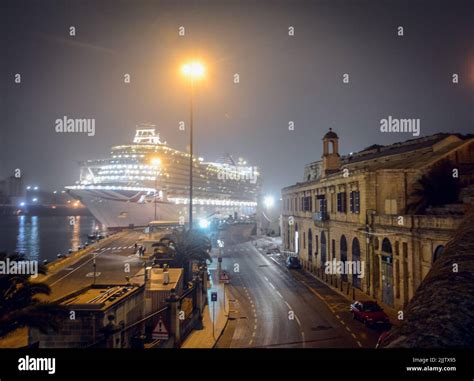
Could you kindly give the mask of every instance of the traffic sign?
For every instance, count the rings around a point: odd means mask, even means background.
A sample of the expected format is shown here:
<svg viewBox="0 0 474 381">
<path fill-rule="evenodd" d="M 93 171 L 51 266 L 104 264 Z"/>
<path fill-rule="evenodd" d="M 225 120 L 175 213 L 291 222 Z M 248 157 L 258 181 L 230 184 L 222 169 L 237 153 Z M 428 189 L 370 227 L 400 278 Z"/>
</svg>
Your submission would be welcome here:
<svg viewBox="0 0 474 381">
<path fill-rule="evenodd" d="M 230 282 L 230 278 L 227 272 L 226 271 L 222 271 L 221 275 L 220 276 L 220 281 L 226 284 L 228 284 Z"/>
<path fill-rule="evenodd" d="M 212 302 L 216 302 L 218 298 L 218 296 L 217 292 L 211 292 L 211 300 Z"/>
<path fill-rule="evenodd" d="M 152 333 L 152 339 L 157 340 L 168 340 L 169 338 L 169 333 L 166 327 L 161 318 L 160 318 Z"/>
</svg>

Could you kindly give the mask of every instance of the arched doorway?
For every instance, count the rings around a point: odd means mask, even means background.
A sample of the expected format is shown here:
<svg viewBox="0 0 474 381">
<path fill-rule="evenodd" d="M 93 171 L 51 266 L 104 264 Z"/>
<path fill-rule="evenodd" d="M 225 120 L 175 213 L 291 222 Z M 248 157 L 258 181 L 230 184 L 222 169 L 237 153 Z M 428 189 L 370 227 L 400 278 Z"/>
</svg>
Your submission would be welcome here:
<svg viewBox="0 0 474 381">
<path fill-rule="evenodd" d="M 308 229 L 308 234 L 307 238 L 308 244 L 308 260 L 310 263 L 311 266 L 312 264 L 313 255 L 312 248 L 312 231 L 311 229 L 312 228 Z"/>
<path fill-rule="evenodd" d="M 288 223 L 287 226 L 287 233 L 286 246 L 287 250 L 290 250 L 291 244 L 291 238 L 290 223 Z"/>
<path fill-rule="evenodd" d="M 325 267 L 326 259 L 326 237 L 324 232 L 325 231 L 321 232 L 321 240 L 320 238 L 321 244 L 321 267 L 323 268 Z"/>
<path fill-rule="evenodd" d="M 296 222 L 295 227 L 294 244 L 294 249 L 296 254 L 298 255 L 299 253 L 299 238 L 298 225 Z"/>
<path fill-rule="evenodd" d="M 353 263 L 360 263 L 359 267 L 363 265 L 360 262 L 360 246 L 358 238 L 354 238 L 352 242 L 352 259 Z M 353 286 L 360 289 L 361 287 L 361 280 L 358 275 L 358 274 L 353 273 L 352 278 Z"/>
<path fill-rule="evenodd" d="M 443 245 L 438 245 L 433 253 L 432 259 L 432 263 L 436 263 L 435 262 L 444 251 L 444 249 L 445 249 Z"/>
<path fill-rule="evenodd" d="M 347 259 L 347 241 L 344 235 L 342 235 L 340 239 L 340 253 L 341 261 L 343 265 L 343 274 L 341 274 L 341 280 L 347 282 L 347 275 L 345 269 L 345 267 Z"/>
<path fill-rule="evenodd" d="M 388 238 L 384 238 L 382 242 L 381 252 L 381 256 L 382 296 L 382 301 L 388 305 L 393 306 L 394 302 L 393 293 L 393 267 L 392 246 Z"/>
</svg>

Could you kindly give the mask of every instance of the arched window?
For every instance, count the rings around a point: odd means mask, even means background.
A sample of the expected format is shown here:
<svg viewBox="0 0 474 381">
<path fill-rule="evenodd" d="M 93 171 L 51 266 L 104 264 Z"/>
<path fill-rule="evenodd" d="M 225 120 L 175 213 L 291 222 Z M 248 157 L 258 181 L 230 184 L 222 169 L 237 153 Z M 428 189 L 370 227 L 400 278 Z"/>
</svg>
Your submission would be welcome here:
<svg viewBox="0 0 474 381">
<path fill-rule="evenodd" d="M 295 227 L 294 245 L 294 249 L 297 254 L 299 254 L 299 238 L 298 225 L 296 222 Z"/>
<path fill-rule="evenodd" d="M 326 262 L 326 253 L 327 255 L 326 248 L 326 237 L 324 232 L 325 231 L 321 232 L 321 240 L 320 238 L 321 244 L 321 258 L 320 263 L 321 267 L 324 267 Z"/>
<path fill-rule="evenodd" d="M 360 244 L 358 239 L 354 238 L 352 242 L 352 260 L 356 265 L 357 266 L 362 266 L 360 256 Z M 361 280 L 357 273 L 353 273 L 352 278 L 353 286 L 360 289 L 361 287 Z M 359 268 L 361 267 L 356 267 Z"/>
<path fill-rule="evenodd" d="M 344 235 L 342 235 L 340 239 L 340 252 L 341 260 L 343 263 L 343 267 L 344 271 L 342 275 L 341 273 L 341 278 L 343 281 L 347 281 L 347 275 L 345 271 L 345 263 L 347 260 L 347 241 Z"/>
<path fill-rule="evenodd" d="M 433 253 L 432 259 L 432 263 L 436 263 L 435 262 L 439 257 L 439 256 L 443 254 L 444 250 L 445 249 L 443 245 L 438 245 Z"/>
<path fill-rule="evenodd" d="M 388 238 L 384 238 L 382 242 L 382 252 L 386 253 L 387 254 L 392 254 L 392 246 Z"/>
<path fill-rule="evenodd" d="M 382 242 L 381 264 L 382 266 L 381 271 L 382 293 L 382 301 L 392 307 L 394 303 L 393 282 L 393 267 L 392 246 L 388 238 L 384 238 Z"/>
</svg>

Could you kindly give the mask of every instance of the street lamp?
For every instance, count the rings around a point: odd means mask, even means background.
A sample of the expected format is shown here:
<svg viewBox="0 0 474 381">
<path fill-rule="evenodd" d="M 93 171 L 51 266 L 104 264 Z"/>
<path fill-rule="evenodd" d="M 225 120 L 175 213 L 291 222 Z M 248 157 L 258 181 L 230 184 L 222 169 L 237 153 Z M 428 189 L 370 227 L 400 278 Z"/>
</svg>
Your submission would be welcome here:
<svg viewBox="0 0 474 381">
<path fill-rule="evenodd" d="M 264 199 L 264 204 L 267 209 L 269 209 L 273 207 L 275 202 L 273 196 L 266 196 Z"/>
<path fill-rule="evenodd" d="M 189 184 L 190 188 L 189 193 L 189 229 L 192 229 L 193 223 L 192 215 L 193 211 L 193 109 L 194 87 L 194 81 L 203 78 L 205 71 L 205 67 L 201 62 L 197 61 L 193 61 L 183 65 L 181 69 L 183 75 L 190 80 L 190 180 Z"/>
<path fill-rule="evenodd" d="M 156 196 L 157 198 L 157 194 L 158 170 L 159 166 L 160 168 L 161 163 L 161 159 L 157 157 L 151 159 L 151 165 L 154 167 L 155 171 L 155 185 L 154 204 L 154 221 L 158 220 L 157 219 L 157 203 Z"/>
</svg>

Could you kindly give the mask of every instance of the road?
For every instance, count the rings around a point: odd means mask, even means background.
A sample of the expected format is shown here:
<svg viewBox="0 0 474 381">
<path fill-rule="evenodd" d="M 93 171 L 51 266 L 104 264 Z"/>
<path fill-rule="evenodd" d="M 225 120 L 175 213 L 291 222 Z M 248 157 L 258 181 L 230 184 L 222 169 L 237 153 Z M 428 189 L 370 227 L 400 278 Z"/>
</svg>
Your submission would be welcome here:
<svg viewBox="0 0 474 381">
<path fill-rule="evenodd" d="M 143 262 L 134 253 L 134 245 L 141 233 L 137 231 L 132 231 L 123 236 L 113 237 L 106 242 L 100 243 L 95 251 L 96 259 L 96 284 L 108 284 L 125 283 L 127 276 L 131 277 L 139 271 L 143 266 Z M 55 299 L 61 297 L 93 283 L 93 262 L 94 254 L 91 252 L 80 259 L 74 265 L 64 268 L 48 278 L 47 282 L 53 290 L 50 298 Z M 130 282 L 137 283 L 142 283 L 144 279 L 138 279 L 132 278 Z"/>
<path fill-rule="evenodd" d="M 280 255 L 269 255 L 261 253 L 251 242 L 242 242 L 244 238 L 230 231 L 220 236 L 225 243 L 222 266 L 231 276 L 231 283 L 228 288 L 230 297 L 229 320 L 223 334 L 216 345 L 220 348 L 282 347 L 289 348 L 343 348 L 374 347 L 380 332 L 374 329 L 367 328 L 361 323 L 352 319 L 348 309 L 349 303 L 345 298 L 302 270 L 287 270 Z"/>
</svg>

